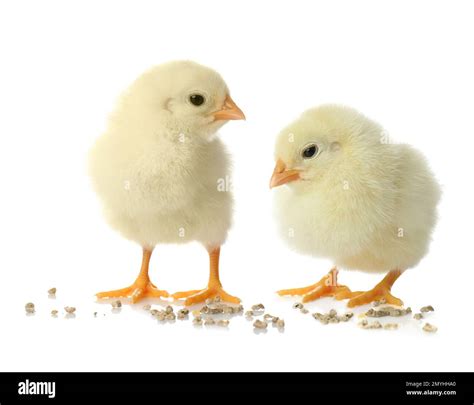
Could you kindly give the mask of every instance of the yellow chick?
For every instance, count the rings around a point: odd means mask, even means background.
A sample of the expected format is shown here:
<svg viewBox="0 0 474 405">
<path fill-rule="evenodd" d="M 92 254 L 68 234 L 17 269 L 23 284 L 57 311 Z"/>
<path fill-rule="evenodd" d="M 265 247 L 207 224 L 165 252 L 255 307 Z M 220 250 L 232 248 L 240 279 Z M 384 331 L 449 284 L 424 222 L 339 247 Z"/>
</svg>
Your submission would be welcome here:
<svg viewBox="0 0 474 405">
<path fill-rule="evenodd" d="M 130 297 L 133 303 L 144 297 L 168 297 L 168 293 L 157 288 L 150 280 L 148 273 L 151 254 L 156 244 L 199 242 L 207 249 L 210 259 L 210 277 L 207 289 L 173 294 L 175 299 L 186 298 L 185 304 L 190 305 L 218 295 L 225 301 L 239 302 L 238 298 L 229 295 L 222 288 L 219 277 L 219 261 L 220 247 L 224 242 L 231 224 L 232 194 L 217 187 L 230 173 L 228 154 L 224 145 L 215 135 L 217 130 L 229 120 L 245 119 L 243 113 L 231 98 L 226 84 L 218 73 L 206 67 L 190 61 L 176 61 L 154 67 L 138 77 L 121 98 L 109 121 L 106 131 L 96 142 L 90 153 L 90 172 L 94 188 L 103 204 L 105 216 L 109 224 L 127 238 L 139 244 L 143 251 L 141 270 L 135 282 L 127 288 L 98 293 L 97 298 Z"/>
<path fill-rule="evenodd" d="M 348 306 L 353 307 L 384 299 L 390 304 L 403 305 L 402 301 L 391 294 L 391 287 L 403 271 L 417 265 L 428 250 L 431 234 L 437 220 L 436 207 L 440 198 L 440 188 L 422 154 L 408 145 L 388 143 L 382 127 L 353 109 L 335 105 L 324 105 L 307 111 L 296 121 L 283 130 L 277 139 L 275 152 L 276 164 L 270 183 L 271 188 L 278 187 L 274 195 L 275 211 L 280 233 L 289 246 L 302 253 L 331 259 L 336 266 L 316 284 L 306 287 L 278 291 L 279 295 L 302 295 L 305 302 L 328 296 L 338 299 L 349 298 Z M 376 273 L 387 273 L 384 279 L 368 292 L 352 292 L 348 287 L 338 284 L 337 277 L 338 267 Z"/>
</svg>

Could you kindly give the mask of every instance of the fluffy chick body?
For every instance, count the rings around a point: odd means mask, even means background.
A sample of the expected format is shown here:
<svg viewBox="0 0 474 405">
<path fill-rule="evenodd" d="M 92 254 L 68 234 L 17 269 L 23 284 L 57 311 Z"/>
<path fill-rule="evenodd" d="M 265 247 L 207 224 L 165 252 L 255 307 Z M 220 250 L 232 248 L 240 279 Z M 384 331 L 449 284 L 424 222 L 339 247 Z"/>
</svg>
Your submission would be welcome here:
<svg viewBox="0 0 474 405">
<path fill-rule="evenodd" d="M 332 259 L 337 267 L 374 272 L 386 272 L 393 269 L 405 270 L 416 265 L 427 252 L 431 233 L 436 221 L 436 206 L 440 197 L 440 189 L 422 154 L 408 145 L 383 142 L 383 130 L 379 125 L 350 108 L 328 105 L 305 112 L 300 119 L 281 132 L 276 150 L 279 157 L 301 169 L 306 162 L 299 162 L 294 149 L 286 147 L 289 133 L 294 138 L 292 142 L 304 144 L 315 139 L 323 150 L 314 161 L 314 171 L 302 175 L 300 181 L 289 183 L 287 187 L 279 187 L 275 193 L 275 208 L 281 234 L 289 246 L 302 253 Z M 336 144 L 336 150 L 330 150 Z"/>
<path fill-rule="evenodd" d="M 174 107 L 166 105 L 168 100 L 159 98 L 161 94 L 169 94 L 171 88 L 178 84 L 184 88 L 194 85 L 190 81 L 199 82 L 199 71 L 206 75 L 207 85 L 216 87 L 216 94 L 222 93 L 224 97 L 227 91 L 224 83 L 216 73 L 191 62 L 172 62 L 150 70 L 140 77 L 123 96 L 109 121 L 107 130 L 96 142 L 90 153 L 90 172 L 94 188 L 103 203 L 104 213 L 109 224 L 127 238 L 147 248 L 151 248 L 160 243 L 184 243 L 197 240 L 206 246 L 220 246 L 225 240 L 231 223 L 232 205 L 232 193 L 218 191 L 218 181 L 230 173 L 229 156 L 222 142 L 213 136 L 216 130 L 222 125 L 222 121 L 202 126 L 202 131 L 192 122 L 187 123 L 185 113 L 178 121 L 170 110 Z M 194 76 L 187 81 L 188 70 Z M 209 77 L 215 78 L 215 83 L 209 84 Z M 223 100 L 213 100 L 217 105 Z M 175 73 L 175 79 L 171 79 L 171 73 Z"/>
</svg>

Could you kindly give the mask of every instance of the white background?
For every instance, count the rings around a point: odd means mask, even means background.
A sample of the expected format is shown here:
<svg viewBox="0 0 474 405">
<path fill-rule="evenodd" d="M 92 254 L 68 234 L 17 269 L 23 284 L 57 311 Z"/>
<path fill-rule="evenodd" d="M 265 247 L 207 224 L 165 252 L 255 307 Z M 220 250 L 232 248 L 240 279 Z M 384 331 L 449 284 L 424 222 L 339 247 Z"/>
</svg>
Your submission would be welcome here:
<svg viewBox="0 0 474 405">
<path fill-rule="evenodd" d="M 473 10 L 469 1 L 284 1 L 149 1 L 0 1 L 0 167 L 1 171 L 0 334 L 0 371 L 36 370 L 136 370 L 177 371 L 181 370 L 408 371 L 473 371 L 472 254 L 473 93 Z M 227 291 L 242 298 L 246 306 L 262 301 L 270 312 L 285 318 L 287 326 L 283 334 L 274 329 L 258 336 L 243 317 L 234 319 L 228 329 L 195 329 L 189 322 L 161 325 L 141 310 L 142 304 L 111 314 L 110 305 L 95 304 L 94 292 L 130 285 L 139 270 L 141 249 L 109 229 L 101 217 L 100 208 L 86 174 L 86 152 L 101 132 L 117 96 L 136 76 L 151 65 L 180 58 L 193 59 L 219 70 L 231 88 L 232 96 L 247 115 L 247 122 L 230 122 L 220 131 L 235 160 L 234 182 L 236 199 L 235 224 L 222 251 L 222 280 Z M 290 252 L 275 234 L 268 183 L 273 167 L 273 145 L 277 132 L 304 110 L 325 101 L 349 104 L 382 123 L 395 139 L 412 144 L 426 154 L 444 190 L 439 222 L 429 254 L 417 268 L 407 271 L 394 286 L 394 293 L 415 309 L 431 303 L 437 310 L 428 320 L 440 327 L 436 335 L 425 334 L 414 320 L 407 320 L 398 331 L 369 331 L 358 329 L 355 322 L 326 326 L 290 308 L 295 299 L 280 299 L 273 291 L 313 283 L 329 270 L 331 263 Z M 199 245 L 158 246 L 153 257 L 151 275 L 160 288 L 173 291 L 205 287 L 208 275 L 207 254 Z M 356 272 L 341 272 L 341 281 L 356 289 L 369 289 L 380 277 Z M 50 309 L 71 305 L 78 307 L 76 319 L 50 318 Z M 327 299 L 307 305 L 311 310 L 344 309 L 344 303 Z M 26 317 L 23 306 L 28 300 L 36 303 L 37 315 Z M 47 299 L 46 289 L 57 286 L 57 300 Z"/>
</svg>

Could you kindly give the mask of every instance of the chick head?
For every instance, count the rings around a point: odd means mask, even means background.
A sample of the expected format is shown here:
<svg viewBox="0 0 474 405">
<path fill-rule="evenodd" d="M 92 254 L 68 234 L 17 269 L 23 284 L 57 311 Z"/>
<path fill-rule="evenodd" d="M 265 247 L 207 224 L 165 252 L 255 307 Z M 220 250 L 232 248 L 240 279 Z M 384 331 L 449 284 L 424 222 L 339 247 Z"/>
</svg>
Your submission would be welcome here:
<svg viewBox="0 0 474 405">
<path fill-rule="evenodd" d="M 135 111 L 157 115 L 166 122 L 167 127 L 175 131 L 200 136 L 207 138 L 214 134 L 219 128 L 229 120 L 245 119 L 244 114 L 231 98 L 226 84 L 220 75 L 214 70 L 191 61 L 176 61 L 163 64 L 151 69 L 138 78 L 129 91 L 129 99 L 135 104 L 139 104 Z"/>
<path fill-rule="evenodd" d="M 329 174 L 333 180 L 336 176 L 345 176 L 345 169 L 357 170 L 358 162 L 363 161 L 365 155 L 373 146 L 380 145 L 382 129 L 375 123 L 356 111 L 348 107 L 333 105 L 323 105 L 306 111 L 294 122 L 281 131 L 277 139 L 275 150 L 276 165 L 270 183 L 270 188 L 285 184 L 296 190 L 302 190 L 315 187 L 318 183 L 324 181 Z"/>
</svg>

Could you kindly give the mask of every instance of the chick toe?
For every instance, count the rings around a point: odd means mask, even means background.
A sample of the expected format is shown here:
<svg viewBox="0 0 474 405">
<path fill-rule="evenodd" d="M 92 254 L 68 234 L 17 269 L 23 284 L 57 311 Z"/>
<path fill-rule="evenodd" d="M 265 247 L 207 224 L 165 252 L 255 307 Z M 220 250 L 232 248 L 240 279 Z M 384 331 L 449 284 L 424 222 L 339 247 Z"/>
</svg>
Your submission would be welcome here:
<svg viewBox="0 0 474 405">
<path fill-rule="evenodd" d="M 365 292 L 361 292 L 353 298 L 349 300 L 348 307 L 354 307 L 362 305 L 368 304 L 375 301 L 385 300 L 386 303 L 391 305 L 402 306 L 404 301 L 396 297 L 391 294 L 391 288 L 402 272 L 398 270 L 393 270 L 388 273 L 383 280 L 379 283 L 371 290 Z"/>
<path fill-rule="evenodd" d="M 346 286 L 338 284 L 337 280 L 338 270 L 334 268 L 318 282 L 312 285 L 306 287 L 289 289 L 280 290 L 277 292 L 280 296 L 293 295 L 298 295 L 303 296 L 302 301 L 307 302 L 326 297 L 334 297 L 339 300 L 355 297 L 354 293 Z"/>
</svg>

